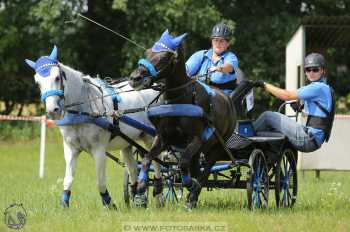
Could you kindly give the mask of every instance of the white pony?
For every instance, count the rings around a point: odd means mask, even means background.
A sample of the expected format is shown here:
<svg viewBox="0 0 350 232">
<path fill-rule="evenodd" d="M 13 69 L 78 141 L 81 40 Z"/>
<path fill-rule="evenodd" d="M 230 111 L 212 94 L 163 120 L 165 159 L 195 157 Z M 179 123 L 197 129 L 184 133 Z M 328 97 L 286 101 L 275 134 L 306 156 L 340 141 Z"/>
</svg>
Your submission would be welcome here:
<svg viewBox="0 0 350 232">
<path fill-rule="evenodd" d="M 136 187 L 137 177 L 137 163 L 132 154 L 131 145 L 119 136 L 117 136 L 111 140 L 112 134 L 110 128 L 113 122 L 111 115 L 114 111 L 113 105 L 117 104 L 119 110 L 133 109 L 147 106 L 148 103 L 157 96 L 158 92 L 153 90 L 135 91 L 125 82 L 118 85 L 121 88 L 110 88 L 105 82 L 98 78 L 93 78 L 62 64 L 57 61 L 57 49 L 55 45 L 50 56 L 44 56 L 38 59 L 36 62 L 26 59 L 26 63 L 35 70 L 35 82 L 39 85 L 41 92 L 41 99 L 45 106 L 48 117 L 55 120 L 60 119 L 64 112 L 64 118 L 60 120 L 56 121 L 63 138 L 64 154 L 66 166 L 65 175 L 63 184 L 64 190 L 61 197 L 61 205 L 64 207 L 69 207 L 69 201 L 71 193 L 71 189 L 76 167 L 77 157 L 81 151 L 86 151 L 92 155 L 96 163 L 97 186 L 101 196 L 103 205 L 109 208 L 116 208 L 107 190 L 105 173 L 106 151 L 109 149 L 120 149 L 122 159 L 125 163 L 128 169 L 131 185 Z M 119 121 L 119 130 L 130 138 L 135 141 L 142 141 L 149 148 L 153 140 L 152 136 L 126 124 L 122 121 Z M 148 120 L 146 113 L 143 111 L 128 115 L 132 119 L 148 128 L 152 125 Z M 155 178 L 161 178 L 160 165 L 155 163 Z M 63 106 L 72 105 L 67 109 Z"/>
</svg>

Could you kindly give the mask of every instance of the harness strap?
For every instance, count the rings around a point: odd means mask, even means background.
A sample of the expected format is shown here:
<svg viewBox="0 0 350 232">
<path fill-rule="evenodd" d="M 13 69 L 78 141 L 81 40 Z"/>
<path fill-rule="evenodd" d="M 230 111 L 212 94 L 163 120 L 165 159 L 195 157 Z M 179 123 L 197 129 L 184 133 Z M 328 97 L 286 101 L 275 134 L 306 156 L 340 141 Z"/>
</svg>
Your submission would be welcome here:
<svg viewBox="0 0 350 232">
<path fill-rule="evenodd" d="M 115 136 L 119 136 L 125 140 L 126 141 L 132 146 L 134 146 L 139 152 L 140 150 L 140 156 L 143 158 L 146 153 L 147 155 L 148 151 L 146 149 L 139 144 L 133 140 L 128 136 L 125 134 L 121 132 L 119 128 L 115 128 L 111 127 L 110 129 Z M 161 165 L 168 168 L 169 166 L 169 164 L 164 162 L 161 160 L 157 158 L 154 159 L 154 160 Z"/>
</svg>

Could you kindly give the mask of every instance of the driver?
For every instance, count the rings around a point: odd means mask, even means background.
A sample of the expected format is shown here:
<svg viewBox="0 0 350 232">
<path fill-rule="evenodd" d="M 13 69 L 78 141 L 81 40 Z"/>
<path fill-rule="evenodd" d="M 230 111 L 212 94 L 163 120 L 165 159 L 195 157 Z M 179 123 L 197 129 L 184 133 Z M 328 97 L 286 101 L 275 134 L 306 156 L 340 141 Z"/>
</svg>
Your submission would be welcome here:
<svg viewBox="0 0 350 232">
<path fill-rule="evenodd" d="M 308 116 L 306 126 L 299 124 L 287 116 L 276 112 L 272 112 L 268 111 L 263 113 L 253 124 L 254 129 L 257 131 L 265 131 L 271 129 L 283 133 L 288 139 L 291 144 L 298 150 L 304 152 L 311 152 L 316 150 L 321 147 L 325 140 L 328 141 L 333 123 L 334 115 L 334 103 L 333 90 L 326 82 L 325 58 L 320 54 L 316 53 L 311 53 L 305 57 L 305 71 L 307 78 L 311 83 L 296 90 L 285 90 L 268 83 L 261 81 L 255 82 L 255 86 L 262 87 L 268 92 L 280 99 L 285 101 L 294 100 L 303 100 L 305 105 L 304 110 Z"/>
<path fill-rule="evenodd" d="M 213 27 L 211 37 L 212 48 L 208 50 L 201 50 L 196 52 L 187 60 L 186 65 L 186 71 L 188 76 L 190 77 L 198 75 L 200 81 L 204 81 L 208 84 L 212 86 L 216 87 L 222 90 L 228 95 L 236 86 L 236 74 L 238 67 L 238 60 L 235 54 L 229 51 L 229 42 L 231 35 L 231 30 L 227 25 L 223 23 L 219 23 Z"/>
</svg>

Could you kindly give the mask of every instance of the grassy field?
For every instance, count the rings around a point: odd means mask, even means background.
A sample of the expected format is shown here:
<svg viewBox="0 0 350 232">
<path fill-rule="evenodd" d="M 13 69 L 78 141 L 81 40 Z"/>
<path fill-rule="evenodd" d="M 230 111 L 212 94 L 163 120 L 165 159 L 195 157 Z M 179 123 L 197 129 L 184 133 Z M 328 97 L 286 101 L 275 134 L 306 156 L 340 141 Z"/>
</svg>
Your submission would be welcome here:
<svg viewBox="0 0 350 232">
<path fill-rule="evenodd" d="M 88 154 L 82 153 L 78 162 L 77 172 L 72 190 L 71 205 L 70 210 L 62 210 L 59 205 L 59 198 L 61 193 L 64 170 L 63 150 L 61 142 L 56 133 L 51 133 L 47 146 L 44 180 L 38 178 L 38 164 L 39 144 L 38 140 L 17 142 L 13 141 L 0 142 L 0 210 L 4 211 L 11 203 L 22 203 L 28 214 L 27 221 L 22 231 L 85 231 L 123 231 L 122 223 L 131 223 L 144 221 L 172 223 L 177 222 L 191 222 L 196 223 L 211 222 L 224 224 L 226 231 L 350 231 L 350 173 L 342 172 L 321 172 L 321 179 L 316 179 L 313 172 L 306 172 L 304 178 L 299 172 L 299 190 L 297 202 L 293 209 L 275 209 L 271 191 L 270 205 L 269 209 L 264 211 L 250 212 L 246 205 L 246 192 L 242 190 L 214 190 L 210 192 L 204 190 L 200 198 L 199 207 L 191 212 L 187 212 L 182 205 L 170 205 L 158 210 L 151 202 L 148 210 L 128 208 L 124 206 L 122 198 L 123 169 L 109 160 L 107 166 L 108 188 L 118 207 L 119 211 L 109 211 L 102 206 L 95 182 L 95 175 L 94 162 Z M 0 219 L 0 231 L 13 231 L 5 225 L 3 218 Z"/>
</svg>

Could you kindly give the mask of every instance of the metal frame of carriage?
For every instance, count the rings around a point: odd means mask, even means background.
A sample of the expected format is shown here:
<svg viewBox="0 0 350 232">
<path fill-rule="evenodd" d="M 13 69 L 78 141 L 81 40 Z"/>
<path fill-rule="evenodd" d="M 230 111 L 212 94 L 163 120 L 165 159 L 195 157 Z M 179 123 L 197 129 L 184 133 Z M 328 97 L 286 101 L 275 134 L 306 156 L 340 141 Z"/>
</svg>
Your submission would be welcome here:
<svg viewBox="0 0 350 232">
<path fill-rule="evenodd" d="M 260 132 L 252 136 L 246 133 L 240 133 L 241 129 L 245 129 L 251 126 L 251 121 L 242 121 L 238 123 L 237 129 L 233 135 L 226 141 L 226 146 L 234 155 L 234 159 L 227 161 L 217 162 L 211 169 L 211 174 L 207 183 L 203 187 L 212 190 L 213 188 L 228 189 L 228 188 L 247 189 L 248 208 L 252 209 L 263 208 L 268 208 L 269 190 L 274 190 L 276 203 L 276 207 L 292 207 L 296 201 L 297 193 L 297 152 L 289 143 L 287 138 L 280 133 L 268 131 L 264 132 Z M 177 165 L 177 159 L 179 151 L 175 149 L 170 149 L 163 159 L 156 159 L 162 166 L 162 172 L 163 182 L 166 187 L 164 192 L 164 201 L 169 202 L 178 203 L 183 196 L 184 191 L 182 187 L 180 171 Z M 130 197 L 130 186 L 128 172 L 125 170 L 124 183 L 124 202 L 129 205 Z M 143 156 L 147 151 L 133 141 L 127 141 L 136 148 L 137 153 Z M 149 178 L 148 186 L 153 186 L 153 179 Z M 141 170 L 141 161 L 138 161 L 138 169 Z M 284 103 L 279 109 L 280 112 L 284 105 L 289 103 Z M 277 147 L 278 144 L 278 149 L 272 150 L 272 146 Z M 294 115 L 297 119 L 298 114 Z M 246 170 L 245 173 L 241 170 Z M 151 165 L 151 171 L 153 170 Z"/>
</svg>

